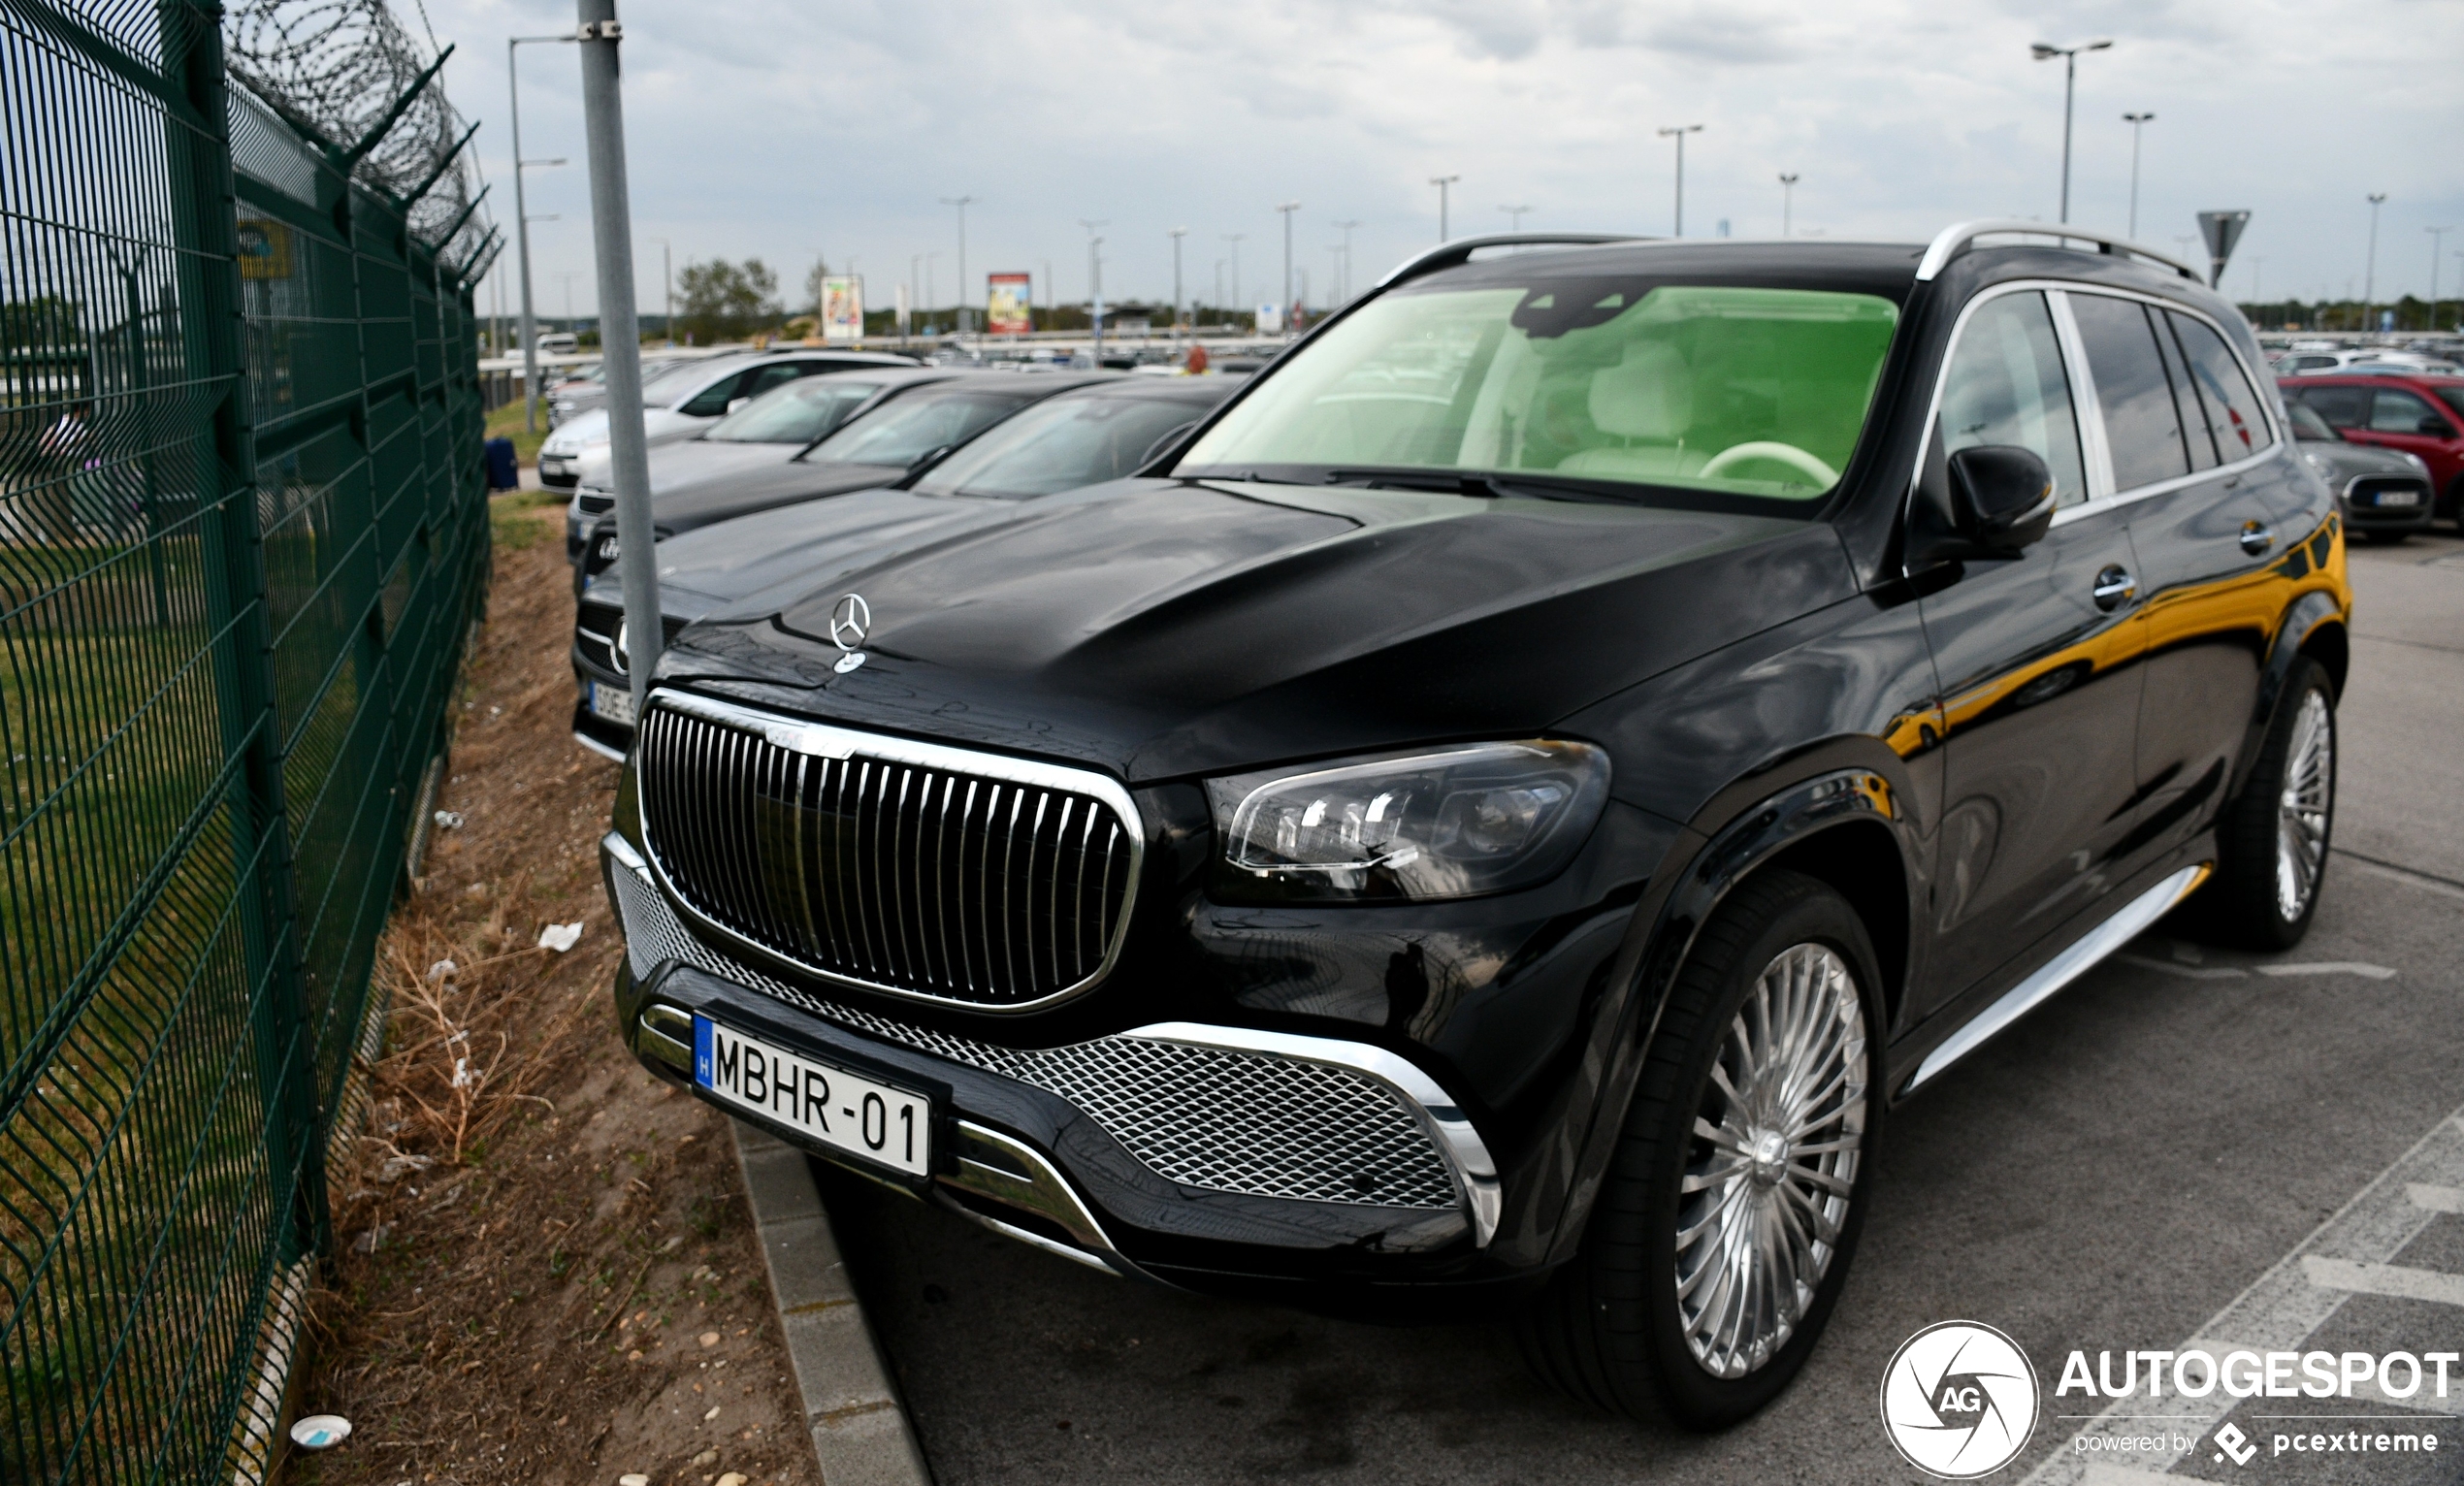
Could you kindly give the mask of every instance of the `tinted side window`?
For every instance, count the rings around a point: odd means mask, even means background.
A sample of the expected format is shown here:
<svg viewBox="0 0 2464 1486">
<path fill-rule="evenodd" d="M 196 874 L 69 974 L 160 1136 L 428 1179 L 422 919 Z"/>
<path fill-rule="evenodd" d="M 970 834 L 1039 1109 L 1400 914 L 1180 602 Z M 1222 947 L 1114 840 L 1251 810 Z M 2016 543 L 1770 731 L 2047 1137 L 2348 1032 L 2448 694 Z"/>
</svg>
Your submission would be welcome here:
<svg viewBox="0 0 2464 1486">
<path fill-rule="evenodd" d="M 2101 410 L 2118 492 L 2187 474 L 2189 467 L 2179 415 L 2147 314 L 2139 303 L 2093 294 L 2072 293 L 2070 298 Z"/>
<path fill-rule="evenodd" d="M 762 367 L 754 371 L 749 381 L 735 396 L 746 398 L 757 398 L 776 387 L 797 379 L 805 372 L 797 363 L 782 363 Z"/>
<path fill-rule="evenodd" d="M 741 373 L 725 377 L 710 386 L 684 404 L 678 411 L 688 416 L 700 417 L 715 417 L 727 413 L 729 402 L 737 395 L 736 389 L 743 385 L 751 373 Z"/>
<path fill-rule="evenodd" d="M 2169 313 L 2159 309 L 2149 309 L 2148 314 L 2174 397 L 2185 442 L 2193 471 L 2208 469 L 2220 463 L 2217 448 L 2209 436 L 2205 416 L 2191 384 L 2179 344 L 2168 325 Z"/>
<path fill-rule="evenodd" d="M 2271 441 L 2257 397 L 2238 362 L 2217 331 L 2205 322 L 2174 312 L 2170 317 L 2188 364 L 2190 377 L 2212 436 L 2224 463 L 2234 463 L 2258 451 Z"/>
<path fill-rule="evenodd" d="M 2078 503 L 2088 497 L 2076 415 L 2050 311 L 2041 293 L 2024 291 L 1990 300 L 1970 317 L 1953 356 L 1945 384 L 1941 422 L 1945 454 L 1979 445 L 2013 445 L 2028 449 L 2044 460 L 2053 474 L 2059 506 Z"/>
<path fill-rule="evenodd" d="M 2445 420 L 2438 418 L 2427 402 L 2412 393 L 2398 389 L 2378 389 L 2373 397 L 2369 425 L 2373 432 L 2402 434 L 2422 434 L 2424 419 L 2433 420 L 2444 430 Z"/>
<path fill-rule="evenodd" d="M 2369 422 L 2370 389 L 2346 386 L 2327 387 L 2307 387 L 2299 389 L 2297 395 L 2336 428 L 2363 427 Z"/>
</svg>

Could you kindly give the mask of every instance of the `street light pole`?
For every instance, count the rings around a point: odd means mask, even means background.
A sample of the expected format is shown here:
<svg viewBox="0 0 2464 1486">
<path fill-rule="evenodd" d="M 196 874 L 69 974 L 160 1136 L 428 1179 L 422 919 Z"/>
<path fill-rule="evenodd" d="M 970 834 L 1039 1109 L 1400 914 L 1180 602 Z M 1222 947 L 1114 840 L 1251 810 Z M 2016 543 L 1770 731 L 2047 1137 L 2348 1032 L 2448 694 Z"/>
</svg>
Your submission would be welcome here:
<svg viewBox="0 0 2464 1486">
<path fill-rule="evenodd" d="M 2041 61 L 2059 55 L 2065 59 L 2065 90 L 2059 222 L 2067 224 L 2069 207 L 2072 146 L 2072 127 L 2076 58 L 2079 52 L 2106 49 L 2113 46 L 2111 39 L 2096 39 L 2087 43 L 2064 48 L 2039 42 L 2031 45 L 2031 57 Z"/>
<path fill-rule="evenodd" d="M 1230 261 L 1231 304 L 1236 310 L 1242 295 L 1240 278 L 1239 246 L 1247 234 L 1223 234 L 1222 239 L 1230 243 Z"/>
<path fill-rule="evenodd" d="M 2375 305 L 2375 256 L 2380 208 L 2386 199 L 2386 193 L 2369 193 L 2367 200 L 2371 208 L 2368 250 L 2363 296 L 2363 332 L 2368 333 L 2373 327 L 2373 312 Z"/>
<path fill-rule="evenodd" d="M 1793 187 L 1800 178 L 1800 173 L 1782 173 L 1777 178 L 1783 188 L 1783 239 L 1793 236 Z"/>
<path fill-rule="evenodd" d="M 525 361 L 524 390 L 526 433 L 537 433 L 537 370 L 530 249 L 523 179 L 526 164 L 522 158 L 518 117 L 518 74 L 516 63 L 518 46 L 526 44 L 572 44 L 577 38 L 567 35 L 508 38 L 509 118 L 515 172 L 518 263 L 520 285 L 520 330 Z"/>
<path fill-rule="evenodd" d="M 1174 326 L 1177 334 L 1186 318 L 1183 307 L 1183 242 L 1189 230 L 1184 226 L 1168 230 L 1167 235 L 1172 241 L 1174 273 Z"/>
<path fill-rule="evenodd" d="M 1521 216 L 1536 209 L 1528 205 L 1515 206 L 1501 205 L 1499 210 L 1509 216 L 1509 232 L 1519 233 Z"/>
<path fill-rule="evenodd" d="M 1092 345 L 1091 354 L 1096 369 L 1101 369 L 1102 334 L 1102 308 L 1100 279 L 1100 245 L 1103 240 L 1096 234 L 1099 227 L 1109 224 L 1107 220 L 1079 219 L 1079 224 L 1088 233 L 1089 291 L 1089 314 Z"/>
<path fill-rule="evenodd" d="M 1703 131 L 1702 124 L 1659 128 L 1657 132 L 1660 137 L 1673 137 L 1675 144 L 1675 189 L 1673 237 L 1682 238 L 1683 183 L 1683 150 L 1685 135 Z"/>
<path fill-rule="evenodd" d="M 671 245 L 668 239 L 660 238 L 647 240 L 663 247 L 663 313 L 665 320 L 666 341 L 669 346 L 674 345 L 672 304 L 672 275 Z"/>
<path fill-rule="evenodd" d="M 1440 196 L 1440 227 L 1439 242 L 1448 242 L 1450 237 L 1448 226 L 1448 197 L 1450 185 L 1461 180 L 1459 174 L 1430 178 L 1430 182 L 1438 188 Z"/>
<path fill-rule="evenodd" d="M 1275 209 L 1283 218 L 1283 270 L 1281 307 L 1285 333 L 1289 334 L 1293 304 L 1292 224 L 1293 214 L 1302 204 L 1294 200 L 1280 204 Z"/>
<path fill-rule="evenodd" d="M 2132 160 L 2127 230 L 2125 236 L 2132 241 L 2136 240 L 2136 221 L 2139 199 L 2141 151 L 2141 136 L 2144 123 L 2155 119 L 2156 115 L 2152 112 L 2126 112 L 2122 117 L 2132 126 Z"/>
<path fill-rule="evenodd" d="M 1343 267 L 1340 290 L 1341 303 L 1348 303 L 1352 295 L 1351 255 L 1350 234 L 1353 229 L 1364 224 L 1358 218 L 1332 223 L 1343 232 Z"/>
<path fill-rule="evenodd" d="M 959 286 L 956 329 L 962 337 L 967 330 L 969 317 L 968 287 L 965 259 L 965 208 L 979 200 L 971 195 L 955 198 L 940 198 L 940 204 L 954 206 L 957 211 L 957 247 L 956 274 Z"/>
<path fill-rule="evenodd" d="M 2431 226 L 2423 229 L 2433 237 L 2433 249 L 2431 257 L 2431 274 L 2427 330 L 2435 334 L 2437 327 L 2439 293 L 2440 260 L 2443 235 L 2448 231 L 2453 230 L 2451 226 Z"/>
<path fill-rule="evenodd" d="M 618 53 L 622 34 L 613 0 L 577 0 L 582 83 L 610 451 L 621 588 L 633 630 L 628 628 L 628 666 L 635 715 L 646 717 L 651 676 L 664 639 L 641 399 L 640 354 Z"/>
</svg>

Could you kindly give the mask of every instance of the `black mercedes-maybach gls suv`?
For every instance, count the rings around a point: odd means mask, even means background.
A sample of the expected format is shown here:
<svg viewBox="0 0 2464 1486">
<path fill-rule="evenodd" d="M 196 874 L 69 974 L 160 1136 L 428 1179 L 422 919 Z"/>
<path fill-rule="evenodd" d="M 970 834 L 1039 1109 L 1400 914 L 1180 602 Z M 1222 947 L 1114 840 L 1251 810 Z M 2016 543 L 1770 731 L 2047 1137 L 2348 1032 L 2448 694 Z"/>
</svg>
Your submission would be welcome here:
<svg viewBox="0 0 2464 1486">
<path fill-rule="evenodd" d="M 1599 1404 L 1715 1426 L 1760 1406 L 1803 1364 L 1846 1277 L 1886 1113 L 2177 907 L 2218 937 L 2281 949 L 2306 931 L 2326 864 L 2350 602 L 2336 501 L 2296 450 L 2245 322 L 2188 269 L 2134 245 L 2011 221 L 1963 224 L 1923 246 L 1516 238 L 1456 242 L 1413 260 L 1299 343 L 1134 477 L 1057 496 L 692 625 L 659 660 L 603 856 L 630 948 L 615 992 L 624 1037 L 648 1068 L 792 1142 L 1055 1253 L 1162 1283 L 1366 1313 L 1509 1303 L 1536 1368 Z"/>
</svg>

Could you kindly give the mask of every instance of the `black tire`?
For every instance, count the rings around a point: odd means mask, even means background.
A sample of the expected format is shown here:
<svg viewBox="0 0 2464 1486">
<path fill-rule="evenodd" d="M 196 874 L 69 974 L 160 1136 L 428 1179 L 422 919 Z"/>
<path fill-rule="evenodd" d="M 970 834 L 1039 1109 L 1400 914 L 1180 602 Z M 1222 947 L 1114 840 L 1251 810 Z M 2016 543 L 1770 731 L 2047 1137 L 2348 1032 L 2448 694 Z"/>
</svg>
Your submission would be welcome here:
<svg viewBox="0 0 2464 1486">
<path fill-rule="evenodd" d="M 2295 660 L 2253 770 L 2243 790 L 2221 810 L 2217 829 L 2219 854 L 2215 871 L 2195 901 L 2202 937 L 2261 952 L 2281 952 L 2299 945 L 2315 916 L 2329 856 L 2337 762 L 2333 684 L 2324 668 L 2307 656 Z M 2315 839 L 2315 863 L 2306 891 L 2297 907 L 2289 906 L 2280 883 L 2281 833 L 2285 827 L 2285 794 L 2304 714 L 2314 701 L 2324 710 L 2323 805 Z"/>
<path fill-rule="evenodd" d="M 1773 870 L 1734 890 L 1702 927 L 1678 979 L 1645 1059 L 1623 1130 L 1577 1255 L 1517 1319 L 1517 1339 L 1527 1361 L 1541 1380 L 1606 1410 L 1706 1430 L 1727 1427 L 1759 1410 L 1790 1383 L 1815 1345 L 1845 1279 L 1870 1185 L 1881 1117 L 1876 963 L 1865 928 L 1846 900 L 1819 879 Z M 1698 1114 L 1722 1113 L 1730 1102 L 1711 1077 L 1714 1061 L 1731 1058 L 1730 1039 L 1764 972 L 1802 947 L 1820 947 L 1844 967 L 1857 1042 L 1855 1082 L 1845 1079 L 1811 1134 L 1862 1124 L 1862 1145 L 1855 1152 L 1828 1257 L 1791 1327 L 1742 1375 L 1719 1376 L 1692 1348 L 1679 1300 L 1679 1221 L 1689 1197 L 1682 1189 L 1689 1169 L 1713 1160 L 1736 1161 L 1695 1133 Z M 1795 1174 L 1825 1159 L 1785 1148 L 1767 1163 L 1733 1169 L 1749 1201 L 1786 1206 L 1786 1192 L 1756 1172 L 1786 1172 L 1789 1191 L 1819 1188 Z M 1807 1002 L 1839 1005 L 1836 981 L 1833 989 Z"/>
</svg>

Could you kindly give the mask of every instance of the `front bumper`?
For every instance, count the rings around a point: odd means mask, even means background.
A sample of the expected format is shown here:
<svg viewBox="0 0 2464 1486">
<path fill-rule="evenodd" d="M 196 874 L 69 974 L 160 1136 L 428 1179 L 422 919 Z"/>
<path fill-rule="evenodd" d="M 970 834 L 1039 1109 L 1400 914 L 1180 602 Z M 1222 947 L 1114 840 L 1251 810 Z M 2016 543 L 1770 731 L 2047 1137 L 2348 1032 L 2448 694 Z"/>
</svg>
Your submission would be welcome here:
<svg viewBox="0 0 2464 1486">
<path fill-rule="evenodd" d="M 1481 1135 L 1436 1082 L 1397 1054 L 1366 1044 L 1217 1025 L 1162 1023 L 1043 1050 L 994 1046 L 830 1003 L 709 950 L 685 925 L 631 845 L 612 833 L 602 844 L 602 863 L 629 946 L 616 998 L 627 1044 L 654 1073 L 691 1086 L 691 1018 L 696 1013 L 781 1046 L 932 1091 L 941 1124 L 934 1174 L 921 1182 L 825 1148 L 813 1151 L 1014 1236 L 1100 1268 L 1194 1288 L 1356 1308 L 1366 1291 L 1519 1289 L 1535 1276 L 1498 1270 L 1483 1259 L 1501 1212 L 1501 1182 Z"/>
<path fill-rule="evenodd" d="M 2347 483 L 2337 501 L 2351 531 L 2374 533 L 2424 532 L 2431 527 L 2436 507 L 2426 481 L 2394 477 L 2358 478 Z M 2409 495 L 2414 499 L 2411 504 L 2386 504 L 2390 500 L 2399 501 Z"/>
</svg>

